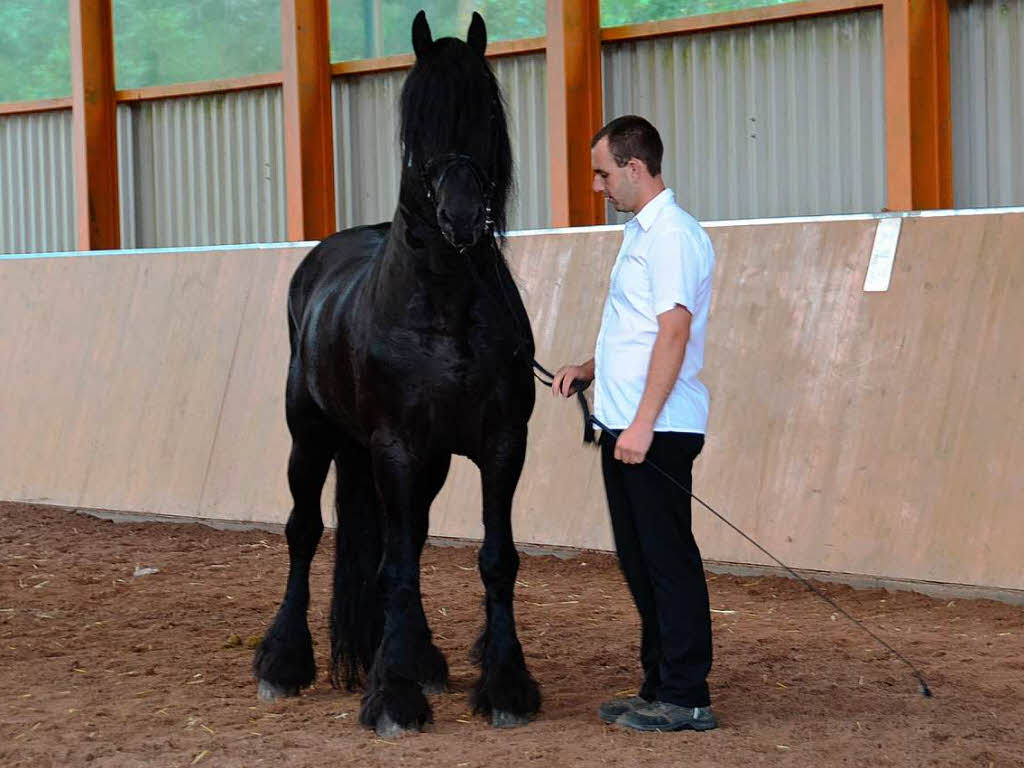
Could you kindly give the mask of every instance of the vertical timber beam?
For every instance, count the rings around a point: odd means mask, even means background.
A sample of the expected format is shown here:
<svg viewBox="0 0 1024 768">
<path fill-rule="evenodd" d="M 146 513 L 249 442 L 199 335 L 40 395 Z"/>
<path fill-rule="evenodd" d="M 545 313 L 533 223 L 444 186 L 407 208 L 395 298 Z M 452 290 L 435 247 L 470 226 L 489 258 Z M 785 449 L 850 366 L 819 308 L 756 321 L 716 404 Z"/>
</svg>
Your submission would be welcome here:
<svg viewBox="0 0 1024 768">
<path fill-rule="evenodd" d="M 283 101 L 284 117 L 287 193 L 287 218 L 288 238 L 293 241 L 321 239 L 334 232 L 336 228 L 328 0 L 281 0 L 282 24 Z"/>
<path fill-rule="evenodd" d="M 953 172 L 950 86 L 949 11 L 948 0 L 884 0 L 883 13 L 885 80 L 887 208 L 891 210 L 911 210 L 953 207 Z"/>
<path fill-rule="evenodd" d="M 551 203 L 551 226 L 558 227 L 604 224 L 605 219 L 603 198 L 592 190 L 592 172 L 590 156 L 590 139 L 603 125 L 599 0 L 547 0 L 547 35 L 548 127 L 550 154 Z"/>
<path fill-rule="evenodd" d="M 69 20 L 72 79 L 72 108 L 76 217 L 76 247 L 80 250 L 116 249 L 120 247 L 120 227 L 113 27 L 111 0 L 69 0 Z"/>
</svg>

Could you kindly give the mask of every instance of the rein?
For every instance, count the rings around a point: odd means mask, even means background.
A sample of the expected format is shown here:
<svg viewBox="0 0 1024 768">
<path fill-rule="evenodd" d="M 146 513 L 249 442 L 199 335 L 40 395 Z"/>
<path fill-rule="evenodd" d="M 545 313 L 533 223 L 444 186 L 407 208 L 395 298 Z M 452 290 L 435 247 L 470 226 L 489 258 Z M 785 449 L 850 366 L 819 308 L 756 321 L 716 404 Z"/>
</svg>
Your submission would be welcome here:
<svg viewBox="0 0 1024 768">
<path fill-rule="evenodd" d="M 590 386 L 591 382 L 580 379 L 574 379 L 569 390 L 575 395 L 583 416 L 583 444 L 596 444 L 594 427 L 602 428 L 590 411 L 589 405 L 583 393 Z M 534 359 L 532 363 L 535 379 L 548 389 L 554 385 L 554 375 Z M 547 376 L 549 380 L 545 380 L 540 374 Z"/>
<path fill-rule="evenodd" d="M 498 265 L 502 255 L 492 235 L 489 250 L 494 257 L 495 274 L 498 290 L 510 318 L 508 327 L 519 342 L 512 355 L 519 358 L 523 344 L 527 342 L 528 336 L 515 321 L 515 310 L 502 281 Z M 595 435 L 590 407 L 583 393 L 591 383 L 577 379 L 572 382 L 572 388 L 582 413 L 584 425 L 583 430 L 583 442 L 587 444 L 595 444 Z M 553 384 L 554 375 L 540 364 L 536 359 L 532 357 L 531 361 L 533 378 L 549 389 Z M 474 267 L 474 261 L 469 259 L 469 271 L 485 294 L 490 294 L 491 301 L 495 304 L 493 293 L 488 285 Z M 544 379 L 541 375 L 549 377 Z"/>
</svg>

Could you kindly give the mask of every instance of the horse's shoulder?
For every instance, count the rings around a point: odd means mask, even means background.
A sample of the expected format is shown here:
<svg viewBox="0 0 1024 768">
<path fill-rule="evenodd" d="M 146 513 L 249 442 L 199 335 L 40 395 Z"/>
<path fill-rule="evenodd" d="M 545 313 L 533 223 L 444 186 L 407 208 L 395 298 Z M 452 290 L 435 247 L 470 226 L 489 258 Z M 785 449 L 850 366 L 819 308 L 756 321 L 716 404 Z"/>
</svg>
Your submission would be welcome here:
<svg viewBox="0 0 1024 768">
<path fill-rule="evenodd" d="M 366 271 L 367 267 L 382 250 L 389 236 L 391 224 L 387 223 L 354 227 L 337 232 L 321 240 L 301 261 L 292 275 L 289 292 L 289 313 L 296 327 L 301 325 L 301 318 L 311 306 L 320 307 L 347 295 Z"/>
<path fill-rule="evenodd" d="M 311 250 L 297 267 L 293 280 L 308 284 L 325 276 L 337 277 L 337 273 L 357 269 L 372 260 L 380 252 L 389 235 L 391 224 L 387 223 L 355 227 L 337 232 L 324 239 Z"/>
</svg>

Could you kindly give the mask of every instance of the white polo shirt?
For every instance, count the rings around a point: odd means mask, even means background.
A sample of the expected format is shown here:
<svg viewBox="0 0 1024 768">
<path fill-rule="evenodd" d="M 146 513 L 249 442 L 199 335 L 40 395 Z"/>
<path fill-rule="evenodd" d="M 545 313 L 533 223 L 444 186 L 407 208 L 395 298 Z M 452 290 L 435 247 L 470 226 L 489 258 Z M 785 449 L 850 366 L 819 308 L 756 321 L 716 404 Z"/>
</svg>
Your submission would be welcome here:
<svg viewBox="0 0 1024 768">
<path fill-rule="evenodd" d="M 681 304 L 692 314 L 690 334 L 678 379 L 656 421 L 654 431 L 702 433 L 706 431 L 709 403 L 709 391 L 698 378 L 703 362 L 706 325 L 711 300 L 714 254 L 710 239 L 697 221 L 676 204 L 673 191 L 666 188 L 626 223 L 623 241 L 613 268 L 595 352 L 595 416 L 611 429 L 621 430 L 632 424 L 643 394 L 658 326 L 657 316 Z"/>
</svg>

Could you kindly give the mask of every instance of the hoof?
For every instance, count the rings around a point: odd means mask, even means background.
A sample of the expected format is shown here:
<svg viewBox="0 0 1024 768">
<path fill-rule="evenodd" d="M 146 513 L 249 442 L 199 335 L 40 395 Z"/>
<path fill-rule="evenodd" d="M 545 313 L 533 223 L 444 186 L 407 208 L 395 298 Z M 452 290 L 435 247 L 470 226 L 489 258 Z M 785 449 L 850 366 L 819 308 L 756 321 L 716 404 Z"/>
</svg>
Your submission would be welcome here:
<svg viewBox="0 0 1024 768">
<path fill-rule="evenodd" d="M 512 728 L 524 726 L 531 722 L 531 717 L 527 715 L 522 715 L 500 710 L 494 710 L 492 713 L 492 726 L 496 728 Z"/>
<path fill-rule="evenodd" d="M 470 704 L 474 713 L 492 717 L 492 725 L 503 728 L 520 726 L 529 722 L 541 710 L 541 694 L 536 682 L 524 667 L 510 665 L 503 668 L 485 667 L 481 676 L 475 684 L 470 696 Z"/>
<path fill-rule="evenodd" d="M 376 736 L 381 739 L 388 740 L 394 740 L 409 734 L 419 733 L 419 729 L 415 727 L 404 728 L 396 722 L 384 711 L 378 718 L 375 729 Z"/>
<path fill-rule="evenodd" d="M 447 661 L 442 652 L 431 642 L 427 647 L 420 662 L 420 666 L 417 677 L 424 693 L 429 695 L 446 692 L 449 678 L 449 671 Z"/>
<path fill-rule="evenodd" d="M 395 679 L 387 686 L 369 690 L 363 696 L 359 719 L 362 725 L 373 730 L 382 738 L 390 738 L 408 732 L 419 732 L 427 723 L 432 721 L 432 710 L 420 684 L 409 680 Z"/>
<path fill-rule="evenodd" d="M 282 687 L 265 680 L 260 679 L 258 685 L 258 695 L 260 700 L 270 703 L 285 698 L 298 696 L 299 691 L 298 687 Z"/>
</svg>

